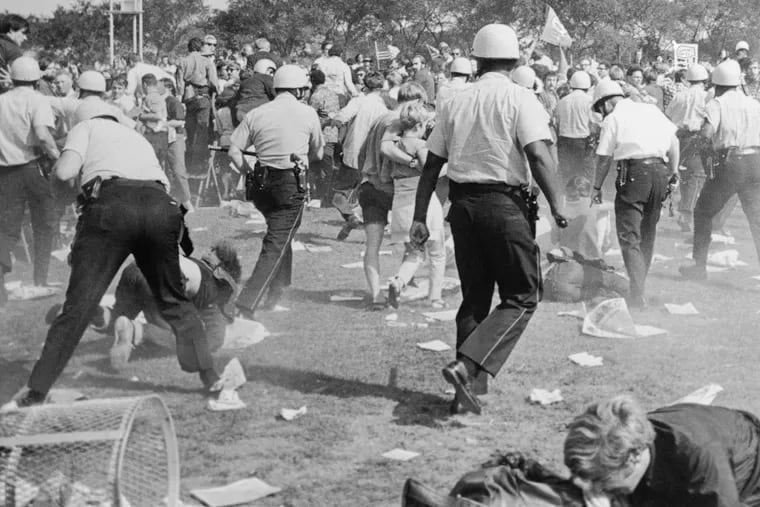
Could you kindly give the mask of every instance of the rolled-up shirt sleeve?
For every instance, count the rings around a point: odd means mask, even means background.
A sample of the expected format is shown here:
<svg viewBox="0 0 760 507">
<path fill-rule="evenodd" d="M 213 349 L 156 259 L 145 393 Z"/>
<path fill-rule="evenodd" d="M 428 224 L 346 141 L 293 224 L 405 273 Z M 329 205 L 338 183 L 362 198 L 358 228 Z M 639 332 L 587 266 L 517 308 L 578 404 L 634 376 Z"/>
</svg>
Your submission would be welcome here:
<svg viewBox="0 0 760 507">
<path fill-rule="evenodd" d="M 69 131 L 63 151 L 71 151 L 77 153 L 83 161 L 86 160 L 86 154 L 88 150 L 90 139 L 90 121 L 86 121 L 78 124 Z"/>
<path fill-rule="evenodd" d="M 250 117 L 247 115 L 243 122 L 239 124 L 230 137 L 230 143 L 241 150 L 246 150 L 246 148 L 250 146 Z"/>
<path fill-rule="evenodd" d="M 597 155 L 602 156 L 612 157 L 614 154 L 616 139 L 616 125 L 614 122 L 612 117 L 608 117 L 602 122 L 599 140 L 596 152 Z"/>
<path fill-rule="evenodd" d="M 534 142 L 544 140 L 551 140 L 551 134 L 549 126 L 550 119 L 548 114 L 536 97 L 532 92 L 526 90 L 525 97 L 521 97 L 518 108 L 518 112 L 516 122 L 516 132 L 517 138 L 521 146 L 524 147 Z"/>
</svg>

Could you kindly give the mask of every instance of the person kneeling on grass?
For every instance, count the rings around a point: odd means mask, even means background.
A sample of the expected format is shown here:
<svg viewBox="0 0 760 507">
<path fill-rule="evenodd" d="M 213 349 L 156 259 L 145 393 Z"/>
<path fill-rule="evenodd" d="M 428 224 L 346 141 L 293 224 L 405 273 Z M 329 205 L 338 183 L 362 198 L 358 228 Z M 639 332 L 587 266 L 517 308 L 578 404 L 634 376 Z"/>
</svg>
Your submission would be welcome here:
<svg viewBox="0 0 760 507">
<path fill-rule="evenodd" d="M 409 234 L 414 212 L 415 198 L 422 170 L 427 157 L 426 141 L 422 139 L 425 133 L 429 115 L 423 105 L 416 102 L 410 102 L 401 106 L 399 113 L 400 119 L 401 137 L 395 142 L 398 148 L 419 161 L 415 167 L 390 161 L 394 189 L 391 226 L 392 240 L 394 244 L 403 243 L 405 247 L 404 257 L 398 273 L 389 280 L 389 302 L 394 308 L 398 307 L 401 292 L 412 278 L 427 255 L 430 265 L 429 303 L 436 309 L 446 307 L 441 295 L 446 265 L 445 239 L 442 206 L 436 195 L 431 198 L 427 215 L 427 225 L 430 235 L 422 250 L 413 246 L 410 241 Z"/>
<path fill-rule="evenodd" d="M 134 348 L 140 345 L 147 339 L 167 348 L 175 348 L 175 338 L 170 326 L 161 316 L 147 282 L 136 264 L 132 263 L 123 270 L 115 291 L 115 301 L 113 307 L 99 306 L 90 322 L 96 331 L 115 336 L 114 343 L 110 350 L 111 366 L 119 371 L 125 367 Z M 215 352 L 223 345 L 227 323 L 232 320 L 233 311 L 231 307 L 241 275 L 241 266 L 236 249 L 230 242 L 223 240 L 213 246 L 210 251 L 199 260 L 191 257 L 180 256 L 180 266 L 185 294 L 197 309 L 206 333 L 210 351 Z M 181 364 L 193 359 L 183 348 L 183 341 L 176 340 L 177 355 Z M 60 311 L 62 305 L 56 304 L 47 312 L 46 321 L 51 322 Z M 135 319 L 141 311 L 148 324 Z"/>
<path fill-rule="evenodd" d="M 726 408 L 684 403 L 664 407 L 646 414 L 637 402 L 627 396 L 619 396 L 590 406 L 570 424 L 564 447 L 564 461 L 578 484 L 590 491 L 627 494 L 631 505 L 648 507 L 707 506 L 721 507 L 760 506 L 760 420 L 750 413 Z"/>
</svg>

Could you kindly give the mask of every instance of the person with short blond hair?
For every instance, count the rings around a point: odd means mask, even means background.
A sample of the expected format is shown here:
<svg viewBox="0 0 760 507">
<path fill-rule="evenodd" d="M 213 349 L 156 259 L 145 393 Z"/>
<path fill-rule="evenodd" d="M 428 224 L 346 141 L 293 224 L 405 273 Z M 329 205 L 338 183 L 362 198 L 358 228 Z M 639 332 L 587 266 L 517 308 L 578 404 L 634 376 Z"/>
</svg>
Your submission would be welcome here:
<svg viewBox="0 0 760 507">
<path fill-rule="evenodd" d="M 729 507 L 760 506 L 760 420 L 752 414 L 743 411 L 683 402 L 646 413 L 633 397 L 622 395 L 591 405 L 570 423 L 564 446 L 564 461 L 577 483 L 589 491 L 629 495 L 630 505 L 653 507 L 692 506 Z"/>
</svg>

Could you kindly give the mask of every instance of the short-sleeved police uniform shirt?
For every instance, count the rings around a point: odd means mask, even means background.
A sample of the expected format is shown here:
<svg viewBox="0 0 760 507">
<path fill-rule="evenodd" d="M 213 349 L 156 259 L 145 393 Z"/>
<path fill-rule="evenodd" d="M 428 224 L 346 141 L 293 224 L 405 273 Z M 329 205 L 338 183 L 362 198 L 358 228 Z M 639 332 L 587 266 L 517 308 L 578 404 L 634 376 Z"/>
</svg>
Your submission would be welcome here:
<svg viewBox="0 0 760 507">
<path fill-rule="evenodd" d="M 676 94 L 669 104 L 666 110 L 666 114 L 677 127 L 693 132 L 699 131 L 704 121 L 706 113 L 706 105 L 707 91 L 699 86 L 692 86 Z"/>
<path fill-rule="evenodd" d="M 436 120 L 436 125 L 428 140 L 428 149 L 438 156 L 448 160 L 448 177 L 456 183 L 505 183 L 515 186 L 529 184 L 528 163 L 523 147 L 534 142 L 551 139 L 548 115 L 532 91 L 516 85 L 505 75 L 498 73 L 486 73 L 473 85 L 457 94 L 444 104 Z"/>
<path fill-rule="evenodd" d="M 599 143 L 596 151 L 597 155 L 611 157 L 615 160 L 640 159 L 656 157 L 665 159 L 671 144 L 671 139 L 677 128 L 662 112 L 656 105 L 635 102 L 630 99 L 623 99 L 618 102 L 613 112 L 606 117 L 602 123 Z"/>
<path fill-rule="evenodd" d="M 568 138 L 577 139 L 586 138 L 591 134 L 592 114 L 592 97 L 586 92 L 577 88 L 559 101 L 555 110 L 555 114 L 558 120 L 559 130 L 559 136 Z"/>
<path fill-rule="evenodd" d="M 300 102 L 291 93 L 280 93 L 274 100 L 250 111 L 235 130 L 230 138 L 231 144 L 242 150 L 254 147 L 261 165 L 277 169 L 291 169 L 294 165 L 290 158 L 293 153 L 303 160 L 312 159 L 324 145 L 319 118 L 314 109 Z"/>
<path fill-rule="evenodd" d="M 82 186 L 97 176 L 106 179 L 117 177 L 136 180 L 159 181 L 168 189 L 169 183 L 152 147 L 146 139 L 137 132 L 109 119 L 95 118 L 78 123 L 69 133 L 63 150 L 76 152 L 84 162 L 80 173 Z"/>
<path fill-rule="evenodd" d="M 55 125 L 55 120 L 53 112 L 49 104 L 40 93 L 27 86 L 20 86 L 12 89 L 5 93 L 0 95 L 0 118 L 2 118 L 2 127 L 0 127 L 0 168 L 5 167 L 25 164 L 39 158 L 39 154 L 35 153 L 34 148 L 40 144 L 34 130 L 35 126 L 53 129 Z"/>
<path fill-rule="evenodd" d="M 760 102 L 753 99 L 736 90 L 731 90 L 708 102 L 706 109 L 706 119 L 716 130 L 713 140 L 713 148 L 720 149 L 734 147 L 742 148 L 755 147 L 760 147 Z"/>
</svg>

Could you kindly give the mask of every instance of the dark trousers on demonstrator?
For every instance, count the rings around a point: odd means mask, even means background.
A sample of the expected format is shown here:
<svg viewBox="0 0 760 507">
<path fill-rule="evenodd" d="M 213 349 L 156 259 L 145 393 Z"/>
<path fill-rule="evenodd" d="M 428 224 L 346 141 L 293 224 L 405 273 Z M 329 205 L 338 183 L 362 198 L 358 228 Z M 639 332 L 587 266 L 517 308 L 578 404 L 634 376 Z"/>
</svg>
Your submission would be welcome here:
<svg viewBox="0 0 760 507">
<path fill-rule="evenodd" d="M 48 392 L 69 361 L 103 295 L 126 258 L 132 254 L 149 285 L 161 315 L 172 328 L 177 338 L 177 346 L 186 348 L 183 354 L 178 353 L 182 370 L 190 372 L 199 372 L 205 385 L 209 385 L 217 380 L 202 323 L 195 308 L 184 294 L 180 269 L 178 244 L 182 219 L 182 215 L 176 202 L 163 190 L 163 186 L 155 182 L 115 179 L 104 181 L 98 199 L 86 205 L 79 219 L 71 256 L 71 272 L 63 308 L 50 327 L 41 355 L 34 367 L 29 382 L 29 388 L 44 395 Z"/>
<path fill-rule="evenodd" d="M 725 204 L 737 193 L 744 212 L 748 220 L 758 256 L 760 258 L 760 154 L 728 156 L 720 167 L 716 168 L 714 178 L 706 181 L 696 205 L 694 213 L 694 233 L 693 256 L 696 263 L 703 266 L 706 264 L 711 237 L 713 218 L 723 209 Z"/>
<path fill-rule="evenodd" d="M 266 294 L 269 302 L 276 303 L 285 288 L 291 284 L 292 272 L 292 240 L 301 222 L 306 192 L 299 188 L 298 182 L 293 170 L 270 169 L 263 187 L 255 192 L 253 199 L 254 205 L 264 215 L 267 225 L 267 231 L 263 239 L 260 254 L 251 276 L 246 283 L 237 299 L 236 305 L 245 311 L 254 312 Z M 301 185 L 307 185 L 305 179 Z"/>
<path fill-rule="evenodd" d="M 34 237 L 33 276 L 35 285 L 43 285 L 47 283 L 47 279 L 53 240 L 58 228 L 59 214 L 50 182 L 42 174 L 40 165 L 36 160 L 26 164 L 8 167 L 0 167 L 0 274 L 10 272 L 12 268 L 11 253 L 20 240 L 26 204 L 30 209 L 32 229 Z"/>
<path fill-rule="evenodd" d="M 186 116 L 185 120 L 186 142 L 186 167 L 191 175 L 205 175 L 208 168 L 209 152 L 208 147 L 211 116 L 211 103 L 207 88 L 198 88 L 196 92 L 198 95 L 186 102 Z"/>
<path fill-rule="evenodd" d="M 617 233 L 625 266 L 630 280 L 629 299 L 637 303 L 642 301 L 645 292 L 646 278 L 651 264 L 656 234 L 656 227 L 660 217 L 662 204 L 669 179 L 669 171 L 664 162 L 647 160 L 647 162 L 630 160 L 625 182 L 619 176 L 616 185 L 615 210 Z"/>
<path fill-rule="evenodd" d="M 527 207 L 517 188 L 499 184 L 461 184 L 450 181 L 450 194 L 451 206 L 448 215 L 454 241 L 456 262 L 461 282 L 463 300 L 456 316 L 457 334 L 457 355 L 469 358 L 494 377 L 506 361 L 532 316 L 541 297 L 540 252 L 534 238 L 534 227 L 527 217 Z M 490 312 L 495 283 L 498 287 L 500 303 L 494 311 Z"/>
</svg>

